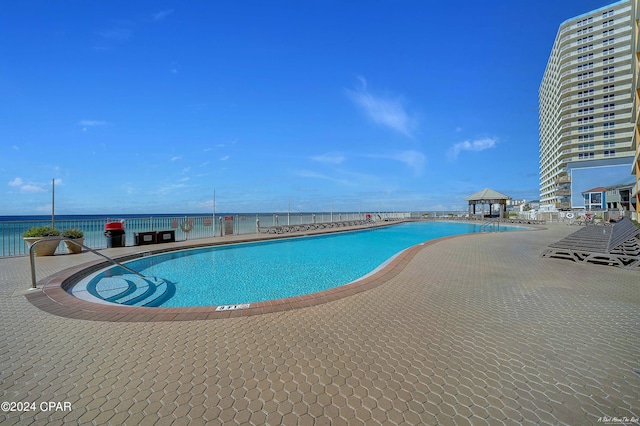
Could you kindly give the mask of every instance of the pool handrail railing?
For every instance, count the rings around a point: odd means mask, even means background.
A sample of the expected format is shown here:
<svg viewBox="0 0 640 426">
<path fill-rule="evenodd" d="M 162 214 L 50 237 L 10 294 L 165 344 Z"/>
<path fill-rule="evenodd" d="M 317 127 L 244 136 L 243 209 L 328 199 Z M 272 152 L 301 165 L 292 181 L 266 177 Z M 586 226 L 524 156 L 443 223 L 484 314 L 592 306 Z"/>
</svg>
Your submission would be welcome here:
<svg viewBox="0 0 640 426">
<path fill-rule="evenodd" d="M 93 253 L 106 259 L 110 262 L 128 271 L 145 279 L 147 278 L 142 274 L 105 255 L 79 242 L 72 238 L 59 236 L 52 236 L 43 238 L 33 243 L 29 248 L 30 263 L 32 283 L 31 289 L 37 289 L 37 284 L 35 266 L 35 252 L 34 248 L 40 243 L 44 241 L 58 240 L 59 241 L 69 241 Z"/>
</svg>

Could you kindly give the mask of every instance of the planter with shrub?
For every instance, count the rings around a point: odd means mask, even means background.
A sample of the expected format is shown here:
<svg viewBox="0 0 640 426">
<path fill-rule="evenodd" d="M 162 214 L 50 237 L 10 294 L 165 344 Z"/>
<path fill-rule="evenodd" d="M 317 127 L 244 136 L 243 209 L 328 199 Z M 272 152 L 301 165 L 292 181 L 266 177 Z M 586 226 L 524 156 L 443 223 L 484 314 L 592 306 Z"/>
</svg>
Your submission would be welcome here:
<svg viewBox="0 0 640 426">
<path fill-rule="evenodd" d="M 69 252 L 73 254 L 81 253 L 83 247 L 73 242 L 84 244 L 84 236 L 83 231 L 76 229 L 68 229 L 70 230 L 65 230 L 62 234 L 63 237 L 71 238 L 74 240 L 63 240 Z"/>
<path fill-rule="evenodd" d="M 50 237 L 59 237 L 61 233 L 60 231 L 54 228 L 46 226 L 40 227 L 33 227 L 29 229 L 23 234 L 23 238 L 26 243 L 30 247 L 40 240 L 46 240 Z M 35 245 L 34 252 L 36 256 L 53 256 L 61 240 L 58 239 L 52 239 L 49 241 L 44 241 Z"/>
</svg>

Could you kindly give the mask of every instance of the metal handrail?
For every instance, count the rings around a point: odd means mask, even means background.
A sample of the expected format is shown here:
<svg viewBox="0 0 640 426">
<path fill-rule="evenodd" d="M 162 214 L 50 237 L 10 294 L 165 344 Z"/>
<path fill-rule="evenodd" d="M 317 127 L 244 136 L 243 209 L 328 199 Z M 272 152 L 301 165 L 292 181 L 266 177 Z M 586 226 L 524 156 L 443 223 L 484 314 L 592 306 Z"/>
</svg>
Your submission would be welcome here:
<svg viewBox="0 0 640 426">
<path fill-rule="evenodd" d="M 482 233 L 483 229 L 487 229 L 491 224 L 493 230 L 494 230 L 495 233 L 495 227 L 497 223 L 498 231 L 499 233 L 500 222 L 500 218 L 492 218 L 484 223 L 480 226 L 480 230 Z"/>
<path fill-rule="evenodd" d="M 74 238 L 53 236 L 54 237 L 46 237 L 39 240 L 35 242 L 30 246 L 29 251 L 31 272 L 32 282 L 32 290 L 37 288 L 36 284 L 35 259 L 35 254 L 34 249 L 37 244 L 44 241 L 58 240 L 59 241 L 71 241 L 75 244 L 84 248 L 93 253 L 102 257 L 106 259 L 110 262 L 116 265 L 145 279 L 148 278 L 140 273 L 107 256 L 85 245 L 74 240 Z"/>
</svg>

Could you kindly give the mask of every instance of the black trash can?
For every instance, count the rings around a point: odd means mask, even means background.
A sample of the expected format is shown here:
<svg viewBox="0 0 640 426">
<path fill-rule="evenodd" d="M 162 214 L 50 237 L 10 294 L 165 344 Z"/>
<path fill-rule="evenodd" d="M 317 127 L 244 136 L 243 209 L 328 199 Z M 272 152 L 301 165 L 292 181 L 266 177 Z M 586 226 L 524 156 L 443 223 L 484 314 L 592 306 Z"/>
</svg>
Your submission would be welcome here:
<svg viewBox="0 0 640 426">
<path fill-rule="evenodd" d="M 105 225 L 105 230 L 104 234 L 106 238 L 108 248 L 119 247 L 126 247 L 126 237 L 124 228 L 124 224 L 120 222 L 112 222 Z"/>
</svg>

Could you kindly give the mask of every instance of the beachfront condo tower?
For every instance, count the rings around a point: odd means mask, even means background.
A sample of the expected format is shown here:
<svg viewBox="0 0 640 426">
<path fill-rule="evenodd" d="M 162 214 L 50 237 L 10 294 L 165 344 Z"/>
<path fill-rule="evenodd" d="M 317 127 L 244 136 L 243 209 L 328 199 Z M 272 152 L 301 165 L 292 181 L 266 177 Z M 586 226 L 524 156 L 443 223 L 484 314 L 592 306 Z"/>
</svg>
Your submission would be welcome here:
<svg viewBox="0 0 640 426">
<path fill-rule="evenodd" d="M 633 24 L 633 50 L 634 54 L 633 65 L 633 114 L 632 121 L 634 124 L 633 145 L 635 149 L 634 165 L 635 181 L 634 189 L 632 196 L 635 200 L 636 211 L 633 214 L 633 218 L 640 223 L 640 6 L 640 0 L 633 0 L 632 10 Z"/>
<path fill-rule="evenodd" d="M 637 122 L 638 91 L 633 89 L 638 81 L 637 0 L 623 0 L 564 21 L 559 27 L 539 90 L 540 184 L 540 201 L 542 210 L 568 210 L 585 208 L 585 199 L 593 188 L 626 188 L 626 210 L 636 214 L 634 201 L 637 178 L 633 173 L 638 169 L 637 143 L 638 133 Z M 622 204 L 614 208 L 623 209 Z"/>
</svg>

